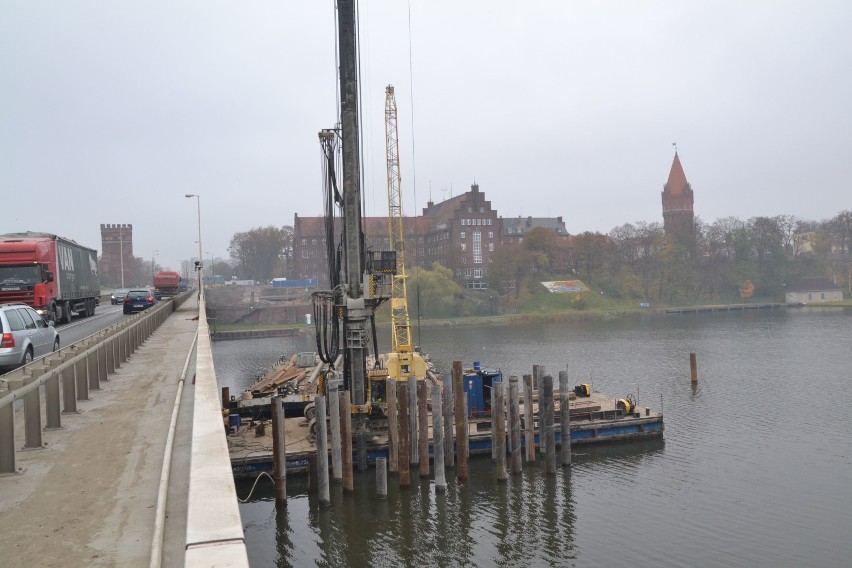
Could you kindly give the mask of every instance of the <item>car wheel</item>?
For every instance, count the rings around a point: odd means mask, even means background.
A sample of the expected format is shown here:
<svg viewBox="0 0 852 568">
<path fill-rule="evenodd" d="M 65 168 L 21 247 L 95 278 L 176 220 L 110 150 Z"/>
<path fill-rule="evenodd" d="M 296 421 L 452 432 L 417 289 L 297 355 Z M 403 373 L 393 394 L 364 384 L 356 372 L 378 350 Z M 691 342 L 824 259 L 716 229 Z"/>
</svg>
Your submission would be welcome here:
<svg viewBox="0 0 852 568">
<path fill-rule="evenodd" d="M 25 352 L 22 364 L 22 366 L 24 366 L 32 362 L 33 360 L 33 353 L 31 348 L 28 348 Z"/>
<path fill-rule="evenodd" d="M 53 346 L 53 352 L 58 351 L 60 347 L 60 341 L 58 337 L 56 337 Z"/>
<path fill-rule="evenodd" d="M 56 304 L 52 302 L 50 305 L 49 309 L 48 318 L 49 321 L 57 322 L 57 319 Z"/>
</svg>

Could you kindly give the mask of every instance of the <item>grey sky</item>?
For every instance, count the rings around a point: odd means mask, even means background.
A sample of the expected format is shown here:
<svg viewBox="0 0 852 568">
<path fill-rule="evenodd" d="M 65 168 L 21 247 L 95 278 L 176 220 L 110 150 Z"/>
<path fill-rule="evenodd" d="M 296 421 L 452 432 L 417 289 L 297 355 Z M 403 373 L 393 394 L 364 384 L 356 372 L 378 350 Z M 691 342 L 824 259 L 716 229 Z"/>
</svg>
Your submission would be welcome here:
<svg viewBox="0 0 852 568">
<path fill-rule="evenodd" d="M 405 212 L 410 215 L 420 208 L 431 195 L 435 202 L 465 191 L 475 179 L 501 215 L 564 216 L 569 232 L 606 231 L 627 221 L 662 221 L 660 196 L 677 142 L 684 169 L 695 192 L 695 213 L 709 222 L 721 217 L 790 214 L 820 220 L 852 207 L 852 41 L 848 32 L 852 6 L 849 2 L 622 2 L 411 0 L 414 125 L 412 119 L 408 2 L 361 0 L 362 89 L 367 215 L 387 213 L 384 155 L 384 86 L 393 83 L 397 93 Z M 293 214 L 317 215 L 321 212 L 319 131 L 336 121 L 335 39 L 333 1 L 0 1 L 0 232 L 40 230 L 58 233 L 100 250 L 100 223 L 133 223 L 135 255 L 147 258 L 158 249 L 158 263 L 178 269 L 180 260 L 197 254 L 196 208 L 184 193 L 201 194 L 204 255 L 226 256 L 231 235 L 259 225 L 292 225 Z"/>
</svg>

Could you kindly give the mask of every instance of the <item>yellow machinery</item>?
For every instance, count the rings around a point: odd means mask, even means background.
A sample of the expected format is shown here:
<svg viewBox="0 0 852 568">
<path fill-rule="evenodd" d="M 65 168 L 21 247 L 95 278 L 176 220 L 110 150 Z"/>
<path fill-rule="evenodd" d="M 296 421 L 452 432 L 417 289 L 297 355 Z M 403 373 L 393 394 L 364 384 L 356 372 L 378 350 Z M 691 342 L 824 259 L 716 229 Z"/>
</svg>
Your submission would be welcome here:
<svg viewBox="0 0 852 568">
<path fill-rule="evenodd" d="M 408 309 L 406 279 L 405 237 L 403 219 L 397 127 L 397 109 L 393 85 L 388 85 L 386 89 L 386 104 L 385 108 L 386 128 L 386 146 L 389 219 L 389 242 L 391 250 L 396 251 L 397 271 L 392 277 L 391 298 L 392 352 L 388 354 L 386 365 L 388 377 L 393 380 L 404 381 L 413 374 L 419 381 L 426 377 L 426 364 L 421 355 L 413 349 Z M 383 375 L 375 373 L 377 379 Z"/>
</svg>

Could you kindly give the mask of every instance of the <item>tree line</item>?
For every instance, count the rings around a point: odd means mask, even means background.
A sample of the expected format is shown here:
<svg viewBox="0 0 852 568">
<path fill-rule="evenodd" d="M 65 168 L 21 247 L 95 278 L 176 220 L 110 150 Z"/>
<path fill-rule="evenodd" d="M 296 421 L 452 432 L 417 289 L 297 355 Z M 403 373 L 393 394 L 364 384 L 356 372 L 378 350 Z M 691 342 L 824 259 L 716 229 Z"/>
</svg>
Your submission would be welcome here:
<svg viewBox="0 0 852 568">
<path fill-rule="evenodd" d="M 409 269 L 409 290 L 419 289 L 424 315 L 452 315 L 470 311 L 471 297 L 475 297 L 474 312 L 493 313 L 498 293 L 502 302 L 520 301 L 541 291 L 542 280 L 578 279 L 614 300 L 674 304 L 693 302 L 740 301 L 751 297 L 781 301 L 788 285 L 803 276 L 824 276 L 852 294 L 852 212 L 844 210 L 828 220 L 814 221 L 788 215 L 749 218 L 725 217 L 708 224 L 696 216 L 692 238 L 685 242 L 666 234 L 661 224 L 641 221 L 615 226 L 608 234 L 585 232 L 566 239 L 547 229 L 537 227 L 525 235 L 522 243 L 504 244 L 496 252 L 488 273 L 488 293 L 467 294 L 453 279 L 450 270 L 436 265 L 430 270 Z M 265 226 L 234 234 L 228 248 L 231 258 L 229 269 L 237 278 L 264 281 L 289 274 L 293 259 L 293 227 Z"/>
<path fill-rule="evenodd" d="M 588 232 L 564 240 L 551 231 L 538 228 L 529 232 L 520 244 L 503 246 L 496 256 L 489 274 L 491 288 L 516 297 L 537 291 L 540 281 L 550 278 L 575 277 L 617 299 L 672 304 L 701 301 L 733 301 L 753 296 L 768 299 L 781 299 L 788 285 L 803 276 L 827 277 L 843 289 L 852 292 L 852 212 L 843 211 L 828 220 L 812 221 L 789 215 L 749 218 L 726 217 L 709 224 L 695 217 L 693 237 L 686 242 L 668 236 L 659 223 L 636 222 L 617 226 L 606 235 Z"/>
</svg>

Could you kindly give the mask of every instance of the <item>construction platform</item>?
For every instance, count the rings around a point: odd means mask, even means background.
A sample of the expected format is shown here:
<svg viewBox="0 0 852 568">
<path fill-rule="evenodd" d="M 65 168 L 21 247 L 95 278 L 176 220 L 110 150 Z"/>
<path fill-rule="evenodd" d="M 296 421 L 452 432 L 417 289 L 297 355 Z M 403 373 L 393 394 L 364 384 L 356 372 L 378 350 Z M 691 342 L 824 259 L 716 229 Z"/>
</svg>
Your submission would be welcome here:
<svg viewBox="0 0 852 568">
<path fill-rule="evenodd" d="M 616 399 L 594 391 L 590 396 L 570 401 L 571 431 L 571 446 L 619 442 L 628 442 L 662 437 L 664 431 L 663 414 L 646 407 L 638 407 L 628 415 L 618 408 Z M 231 428 L 227 439 L 234 478 L 252 478 L 262 472 L 271 472 L 273 468 L 272 428 L 269 420 L 259 421 L 248 419 L 237 429 Z M 285 419 L 286 461 L 288 475 L 308 472 L 309 457 L 316 454 L 316 446 L 309 433 L 309 422 L 303 417 Z M 468 430 L 470 455 L 491 454 L 492 440 L 491 417 L 473 417 L 468 419 Z M 367 443 L 368 463 L 374 463 L 377 457 L 388 457 L 388 440 L 385 432 L 373 436 Z M 557 448 L 561 445 L 559 422 L 559 389 L 554 391 L 555 408 L 555 439 Z M 535 418 L 535 446 L 539 447 L 537 405 L 534 400 L 533 407 Z M 430 456 L 432 452 L 432 420 L 430 411 L 429 424 Z M 525 443 L 522 426 L 521 446 L 525 448 Z M 521 416 L 523 416 L 523 403 L 521 403 Z"/>
</svg>

